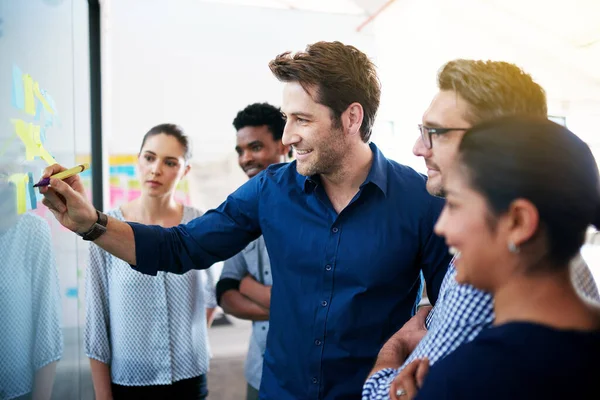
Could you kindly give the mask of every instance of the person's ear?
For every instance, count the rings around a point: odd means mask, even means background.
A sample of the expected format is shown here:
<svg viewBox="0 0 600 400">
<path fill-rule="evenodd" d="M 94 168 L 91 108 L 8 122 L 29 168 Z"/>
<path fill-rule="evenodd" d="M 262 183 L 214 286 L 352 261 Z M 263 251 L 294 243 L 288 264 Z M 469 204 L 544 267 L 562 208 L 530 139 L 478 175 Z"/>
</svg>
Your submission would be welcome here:
<svg viewBox="0 0 600 400">
<path fill-rule="evenodd" d="M 523 199 L 517 199 L 511 203 L 508 210 L 505 215 L 505 221 L 508 234 L 507 233 L 508 241 L 507 245 L 511 252 L 518 252 L 519 247 L 531 239 L 535 234 L 539 226 L 539 214 L 537 208 L 530 201 Z"/>
<path fill-rule="evenodd" d="M 364 111 L 362 105 L 356 102 L 349 105 L 347 109 L 344 111 L 340 117 L 342 125 L 343 131 L 351 135 L 360 135 L 360 130 L 364 117 Z"/>
</svg>

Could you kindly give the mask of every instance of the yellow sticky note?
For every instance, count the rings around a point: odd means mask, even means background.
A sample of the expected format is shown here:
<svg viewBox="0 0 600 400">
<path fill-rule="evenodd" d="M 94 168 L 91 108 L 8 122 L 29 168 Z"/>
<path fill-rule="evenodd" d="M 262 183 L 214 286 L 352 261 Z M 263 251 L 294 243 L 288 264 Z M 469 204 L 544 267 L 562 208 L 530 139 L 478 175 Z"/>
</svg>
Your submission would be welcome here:
<svg viewBox="0 0 600 400">
<path fill-rule="evenodd" d="M 16 191 L 17 213 L 22 214 L 27 211 L 26 200 L 26 186 L 29 181 L 27 174 L 18 173 L 12 175 L 8 178 L 16 187 Z"/>
<path fill-rule="evenodd" d="M 45 161 L 50 165 L 57 163 L 56 161 L 43 146 L 41 139 L 41 127 L 38 125 L 30 124 L 30 129 L 33 136 L 34 143 L 38 151 L 38 155 Z"/>
<path fill-rule="evenodd" d="M 31 76 L 27 74 L 23 75 L 24 99 L 24 106 L 25 112 L 31 115 L 35 115 L 36 111 L 35 103 L 34 88 L 34 82 Z"/>
<path fill-rule="evenodd" d="M 186 193 L 187 193 L 189 189 L 187 180 L 184 180 L 180 181 L 177 187 L 177 189 Z"/>
<path fill-rule="evenodd" d="M 121 177 L 115 176 L 110 176 L 109 179 L 109 183 L 111 186 L 115 186 L 118 187 L 121 185 L 120 178 Z"/>
<path fill-rule="evenodd" d="M 109 165 L 114 166 L 123 165 L 136 164 L 138 156 L 136 155 L 111 155 L 109 158 Z"/>
<path fill-rule="evenodd" d="M 75 164 L 78 164 L 91 163 L 91 156 L 88 154 L 76 154 L 75 157 Z"/>
<path fill-rule="evenodd" d="M 46 110 L 52 114 L 54 114 L 54 111 L 40 91 L 39 84 L 38 82 L 34 82 L 33 85 L 33 91 L 35 96 L 42 104 Z"/>
<path fill-rule="evenodd" d="M 31 136 L 28 125 L 25 121 L 21 120 L 13 120 L 12 122 L 14 123 L 17 136 L 21 139 L 26 148 L 26 160 L 32 160 L 35 156 L 37 152 L 36 146 Z"/>
<path fill-rule="evenodd" d="M 132 190 L 141 189 L 141 185 L 139 181 L 131 179 L 131 180 L 128 181 L 128 189 Z"/>
<path fill-rule="evenodd" d="M 32 160 L 37 156 L 41 157 L 49 165 L 55 164 L 56 161 L 43 146 L 41 142 L 40 131 L 40 126 L 20 120 L 11 120 L 15 126 L 16 133 L 26 147 L 26 160 Z"/>
</svg>

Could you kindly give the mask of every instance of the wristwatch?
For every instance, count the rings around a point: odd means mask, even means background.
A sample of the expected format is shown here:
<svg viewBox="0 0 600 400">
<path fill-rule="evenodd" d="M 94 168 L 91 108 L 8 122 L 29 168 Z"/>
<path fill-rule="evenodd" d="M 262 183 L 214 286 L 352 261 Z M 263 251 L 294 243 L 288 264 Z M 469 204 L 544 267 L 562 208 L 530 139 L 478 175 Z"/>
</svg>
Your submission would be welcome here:
<svg viewBox="0 0 600 400">
<path fill-rule="evenodd" d="M 82 233 L 77 233 L 77 235 L 81 236 L 84 240 L 89 241 L 93 241 L 100 237 L 100 236 L 106 232 L 106 228 L 108 221 L 107 215 L 97 210 L 96 211 L 98 217 L 97 220 L 91 228 L 91 229 L 86 232 Z"/>
</svg>

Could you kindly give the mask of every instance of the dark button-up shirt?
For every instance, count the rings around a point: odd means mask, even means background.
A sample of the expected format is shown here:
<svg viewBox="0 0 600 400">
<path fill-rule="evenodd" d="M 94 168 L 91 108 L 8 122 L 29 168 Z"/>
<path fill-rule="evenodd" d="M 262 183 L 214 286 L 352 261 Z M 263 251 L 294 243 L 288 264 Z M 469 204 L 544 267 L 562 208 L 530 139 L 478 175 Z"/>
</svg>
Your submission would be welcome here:
<svg viewBox="0 0 600 400">
<path fill-rule="evenodd" d="M 425 178 L 413 170 L 385 158 L 373 143 L 373 161 L 369 174 L 350 204 L 340 213 L 336 213 L 317 176 L 307 177 L 297 174 L 295 162 L 271 166 L 239 188 L 220 206 L 187 224 L 168 229 L 131 223 L 135 237 L 137 270 L 151 275 L 168 265 L 167 271 L 177 273 L 206 268 L 216 262 L 233 256 L 262 234 L 270 257 L 273 279 L 270 315 L 270 327 L 264 361 L 260 398 L 276 400 L 299 399 L 360 399 L 362 385 L 382 345 L 396 331 L 414 314 L 422 288 L 421 270 L 426 281 L 429 299 L 434 303 L 450 259 L 444 241 L 432 232 L 444 202 L 428 194 L 425 187 Z"/>
</svg>

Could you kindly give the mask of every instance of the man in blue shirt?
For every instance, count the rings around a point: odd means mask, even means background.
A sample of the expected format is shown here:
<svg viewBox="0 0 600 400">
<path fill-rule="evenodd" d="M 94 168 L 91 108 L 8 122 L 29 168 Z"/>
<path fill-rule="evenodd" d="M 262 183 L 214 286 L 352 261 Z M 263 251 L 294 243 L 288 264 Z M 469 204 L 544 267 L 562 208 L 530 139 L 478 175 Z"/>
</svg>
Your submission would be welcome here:
<svg viewBox="0 0 600 400">
<path fill-rule="evenodd" d="M 269 252 L 273 276 L 269 331 L 260 392 L 260 399 L 355 399 L 360 396 L 362 384 L 384 342 L 411 317 L 421 296 L 421 270 L 426 280 L 428 297 L 434 303 L 450 257 L 444 242 L 432 232 L 443 204 L 442 200 L 428 194 L 424 177 L 413 170 L 387 159 L 369 139 L 380 99 L 380 86 L 374 66 L 365 54 L 353 47 L 337 42 L 317 42 L 298 54 L 282 53 L 268 65 L 276 77 L 284 83 L 282 112 L 286 120 L 282 142 L 295 148 L 296 161 L 270 166 L 231 194 L 224 203 L 188 224 L 168 229 L 107 219 L 86 200 L 79 177 L 51 181 L 52 188 L 43 188 L 44 202 L 64 226 L 128 262 L 138 271 L 153 275 L 160 269 L 176 273 L 205 268 L 220 260 L 230 258 L 262 234 Z M 47 176 L 65 169 L 54 164 L 43 173 Z"/>
<path fill-rule="evenodd" d="M 242 319 L 253 320 L 252 332 L 245 364 L 245 375 L 247 382 L 247 400 L 258 400 L 263 364 L 263 355 L 266 349 L 272 280 L 270 259 L 262 236 L 247 246 L 244 250 L 225 262 L 216 290 L 218 303 L 225 312 Z M 285 125 L 280 109 L 266 103 L 256 103 L 248 106 L 238 113 L 233 122 L 236 132 L 236 150 L 240 167 L 251 179 L 270 165 L 285 161 L 290 152 L 290 146 L 284 146 L 281 140 Z"/>
</svg>

